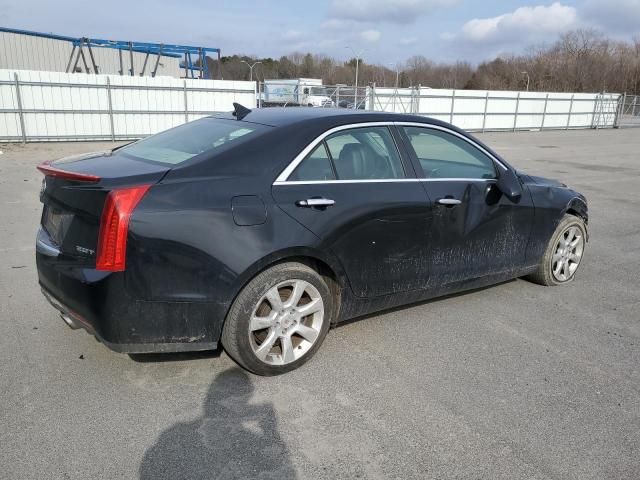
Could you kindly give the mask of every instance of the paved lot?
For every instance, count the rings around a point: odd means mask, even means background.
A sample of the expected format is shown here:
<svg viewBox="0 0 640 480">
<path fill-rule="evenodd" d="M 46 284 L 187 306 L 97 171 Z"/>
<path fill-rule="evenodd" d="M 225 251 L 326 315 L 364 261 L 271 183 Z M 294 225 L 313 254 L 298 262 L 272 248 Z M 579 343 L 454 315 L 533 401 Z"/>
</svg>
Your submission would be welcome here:
<svg viewBox="0 0 640 480">
<path fill-rule="evenodd" d="M 34 167 L 41 160 L 99 148 L 108 144 L 0 145 L 0 287 L 0 479 L 165 478 L 375 478 L 636 479 L 640 477 L 640 129 L 624 130 L 487 134 L 481 136 L 522 170 L 561 179 L 588 195 L 591 213 L 591 241 L 576 282 L 563 288 L 545 288 L 521 280 L 363 319 L 332 330 L 315 359 L 299 371 L 277 378 L 258 378 L 240 371 L 224 353 L 138 358 L 112 353 L 84 332 L 69 330 L 42 297 L 37 286 L 33 245 L 40 209 L 37 198 L 41 179 Z"/>
</svg>

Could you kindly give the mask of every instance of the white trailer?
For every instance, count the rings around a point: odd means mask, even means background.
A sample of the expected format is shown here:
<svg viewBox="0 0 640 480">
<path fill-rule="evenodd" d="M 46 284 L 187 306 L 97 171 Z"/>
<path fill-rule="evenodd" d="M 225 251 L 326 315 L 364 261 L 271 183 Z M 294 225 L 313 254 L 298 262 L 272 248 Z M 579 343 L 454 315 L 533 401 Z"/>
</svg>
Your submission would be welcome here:
<svg viewBox="0 0 640 480">
<path fill-rule="evenodd" d="M 271 80 L 267 79 L 264 82 L 264 90 L 261 96 L 261 100 L 265 106 L 274 105 L 294 105 L 316 107 L 331 107 L 335 106 L 330 97 L 329 93 L 322 83 L 322 79 L 302 78 L 295 79 L 275 79 Z"/>
</svg>

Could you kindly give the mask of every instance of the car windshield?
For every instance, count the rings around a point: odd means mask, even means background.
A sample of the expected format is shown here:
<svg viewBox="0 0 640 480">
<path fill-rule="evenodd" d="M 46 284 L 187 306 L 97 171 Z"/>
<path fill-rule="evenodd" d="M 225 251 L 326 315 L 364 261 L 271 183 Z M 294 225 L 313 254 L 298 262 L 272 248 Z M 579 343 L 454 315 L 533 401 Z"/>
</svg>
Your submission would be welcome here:
<svg viewBox="0 0 640 480">
<path fill-rule="evenodd" d="M 119 152 L 135 158 L 172 165 L 176 165 L 186 161 L 197 155 L 212 151 L 230 143 L 236 144 L 249 138 L 267 127 L 260 125 L 232 120 L 209 118 L 203 118 L 171 129 L 146 138 L 121 148 Z"/>
<path fill-rule="evenodd" d="M 311 95 L 320 96 L 328 96 L 328 92 L 326 88 L 324 87 L 313 87 L 309 90 Z"/>
</svg>

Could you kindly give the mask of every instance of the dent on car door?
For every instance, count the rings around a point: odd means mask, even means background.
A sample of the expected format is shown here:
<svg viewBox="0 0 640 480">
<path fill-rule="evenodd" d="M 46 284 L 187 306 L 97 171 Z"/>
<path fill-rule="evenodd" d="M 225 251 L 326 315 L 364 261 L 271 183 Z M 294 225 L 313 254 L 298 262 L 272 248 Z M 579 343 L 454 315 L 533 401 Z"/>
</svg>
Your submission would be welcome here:
<svg viewBox="0 0 640 480">
<path fill-rule="evenodd" d="M 428 280 L 428 265 L 425 248 L 431 211 L 424 191 L 414 175 L 411 166 L 403 161 L 397 148 L 394 136 L 388 126 L 368 126 L 337 131 L 316 144 L 287 178 L 275 182 L 272 190 L 275 200 L 283 210 L 318 236 L 320 247 L 330 251 L 341 261 L 355 295 L 362 297 L 371 297 L 422 288 Z"/>
<path fill-rule="evenodd" d="M 496 161 L 474 144 L 454 132 L 441 129 L 415 126 L 405 126 L 400 130 L 412 153 L 416 168 L 423 180 L 423 184 L 433 204 L 433 226 L 430 239 L 431 286 L 462 281 L 495 273 L 515 272 L 525 266 L 527 244 L 533 219 L 534 211 L 530 196 L 526 194 L 516 201 L 507 198 L 497 187 L 497 178 L 501 170 L 508 168 Z"/>
</svg>

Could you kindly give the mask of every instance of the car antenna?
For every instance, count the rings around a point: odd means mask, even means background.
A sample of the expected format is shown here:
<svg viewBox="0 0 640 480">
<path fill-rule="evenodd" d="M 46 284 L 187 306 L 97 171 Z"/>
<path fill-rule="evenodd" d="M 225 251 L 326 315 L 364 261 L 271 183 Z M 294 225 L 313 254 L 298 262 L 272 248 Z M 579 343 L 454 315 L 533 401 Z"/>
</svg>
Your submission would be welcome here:
<svg viewBox="0 0 640 480">
<path fill-rule="evenodd" d="M 252 111 L 252 110 L 238 103 L 234 102 L 233 103 L 234 110 L 232 114 L 236 117 L 237 120 L 241 120 Z"/>
</svg>

